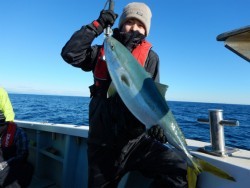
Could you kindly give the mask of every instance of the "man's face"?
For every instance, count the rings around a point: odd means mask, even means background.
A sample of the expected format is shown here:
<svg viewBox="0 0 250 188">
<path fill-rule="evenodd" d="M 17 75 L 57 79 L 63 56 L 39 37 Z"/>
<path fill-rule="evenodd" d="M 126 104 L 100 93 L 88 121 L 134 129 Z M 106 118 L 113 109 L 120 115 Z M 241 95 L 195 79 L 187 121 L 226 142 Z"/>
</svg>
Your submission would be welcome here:
<svg viewBox="0 0 250 188">
<path fill-rule="evenodd" d="M 123 24 L 122 29 L 123 32 L 137 31 L 144 35 L 146 35 L 146 31 L 144 25 L 139 20 L 135 19 L 129 19 Z"/>
</svg>

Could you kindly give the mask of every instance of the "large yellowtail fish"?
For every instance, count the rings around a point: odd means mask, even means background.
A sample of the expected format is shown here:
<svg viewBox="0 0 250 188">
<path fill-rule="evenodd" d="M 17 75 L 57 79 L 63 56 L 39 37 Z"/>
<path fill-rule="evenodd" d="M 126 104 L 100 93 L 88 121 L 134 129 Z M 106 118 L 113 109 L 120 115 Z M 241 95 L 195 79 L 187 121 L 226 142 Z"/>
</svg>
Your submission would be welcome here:
<svg viewBox="0 0 250 188">
<path fill-rule="evenodd" d="M 163 93 L 161 90 L 151 77 L 124 46 L 122 44 L 112 37 L 107 37 L 104 42 L 105 55 L 110 76 L 111 76 L 114 87 L 129 110 L 149 129 L 152 125 L 160 125 L 164 130 L 169 143 L 178 150 L 185 159 L 188 165 L 187 174 L 189 187 L 196 187 L 197 177 L 203 170 L 214 174 L 222 178 L 234 181 L 236 180 L 225 172 L 203 160 L 191 155 L 190 151 L 188 150 L 185 138 L 168 106 Z"/>
</svg>

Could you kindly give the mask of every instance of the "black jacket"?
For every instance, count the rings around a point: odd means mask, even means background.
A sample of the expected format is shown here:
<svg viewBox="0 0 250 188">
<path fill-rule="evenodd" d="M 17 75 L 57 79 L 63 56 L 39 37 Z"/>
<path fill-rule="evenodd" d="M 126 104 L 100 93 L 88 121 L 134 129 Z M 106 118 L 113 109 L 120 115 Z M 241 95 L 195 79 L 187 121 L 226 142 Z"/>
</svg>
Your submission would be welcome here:
<svg viewBox="0 0 250 188">
<path fill-rule="evenodd" d="M 107 99 L 105 96 L 101 96 L 93 96 L 89 106 L 89 132 L 88 143 L 94 143 L 100 145 L 107 145 L 112 147 L 117 146 L 121 147 L 129 141 L 127 140 L 137 137 L 145 131 L 145 126 L 131 114 L 122 101 L 118 95 Z M 97 61 L 98 56 L 101 45 L 91 45 L 96 36 L 96 31 L 94 33 L 92 24 L 83 27 L 79 30 L 74 33 L 70 39 L 63 48 L 61 54 L 62 58 L 68 63 L 75 67 L 81 68 L 84 71 L 94 71 L 95 65 Z M 146 71 L 150 73 L 155 81 L 159 81 L 159 59 L 157 54 L 152 50 L 150 50 L 144 67 Z"/>
</svg>

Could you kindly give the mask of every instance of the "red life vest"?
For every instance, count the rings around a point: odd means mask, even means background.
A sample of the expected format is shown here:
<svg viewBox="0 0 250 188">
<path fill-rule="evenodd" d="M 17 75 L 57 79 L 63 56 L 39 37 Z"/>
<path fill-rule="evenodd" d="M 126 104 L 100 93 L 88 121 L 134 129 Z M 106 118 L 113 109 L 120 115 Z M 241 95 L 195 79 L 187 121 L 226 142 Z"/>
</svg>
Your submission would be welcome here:
<svg viewBox="0 0 250 188">
<path fill-rule="evenodd" d="M 6 148 L 6 147 L 10 147 L 14 142 L 15 132 L 16 134 L 17 125 L 13 122 L 9 122 L 8 127 L 7 125 L 7 130 L 3 135 L 2 139 L 1 140 L 1 147 Z"/>
<path fill-rule="evenodd" d="M 104 59 L 104 47 L 102 46 L 100 50 L 99 54 L 95 68 L 94 72 L 95 84 L 97 86 L 99 86 L 99 84 L 98 80 L 102 80 L 104 81 L 109 79 L 109 75 L 107 67 L 106 62 Z M 136 58 L 140 65 L 144 67 L 149 52 L 152 46 L 150 43 L 145 40 L 140 44 L 132 51 L 132 55 Z"/>
</svg>

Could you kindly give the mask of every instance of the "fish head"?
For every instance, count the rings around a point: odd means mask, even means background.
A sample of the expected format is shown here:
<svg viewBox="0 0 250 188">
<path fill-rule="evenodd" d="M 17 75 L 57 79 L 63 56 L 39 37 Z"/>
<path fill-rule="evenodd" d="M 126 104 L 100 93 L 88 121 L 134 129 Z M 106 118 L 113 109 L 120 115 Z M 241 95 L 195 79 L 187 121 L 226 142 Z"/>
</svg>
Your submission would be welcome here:
<svg viewBox="0 0 250 188">
<path fill-rule="evenodd" d="M 111 68 L 112 70 L 116 70 L 120 67 L 125 68 L 125 69 L 129 68 L 129 63 L 131 60 L 132 55 L 127 55 L 132 53 L 121 43 L 114 38 L 112 37 L 107 37 L 104 42 L 105 56 L 109 58 L 107 61 L 107 64 L 110 72 Z M 117 61 L 118 59 L 122 61 Z"/>
<path fill-rule="evenodd" d="M 158 118 L 154 115 L 152 115 L 151 111 L 158 108 L 155 106 L 159 104 L 164 104 L 163 102 L 151 103 L 152 99 L 155 99 L 155 97 L 151 97 L 151 93 L 154 96 L 159 93 L 150 74 L 142 67 L 131 53 L 125 46 L 115 39 L 111 37 L 107 37 L 104 42 L 104 46 L 106 61 L 110 76 L 117 92 L 120 96 L 123 101 L 128 108 L 141 122 L 147 126 L 153 125 L 157 123 Z M 160 96 L 163 101 L 164 99 Z M 163 116 L 161 111 L 161 116 Z"/>
<path fill-rule="evenodd" d="M 118 41 L 112 37 L 107 37 L 104 42 L 105 55 L 108 69 L 110 75 L 113 82 L 116 87 L 118 86 L 122 92 L 131 92 L 131 95 L 135 95 L 136 90 L 131 88 L 135 87 L 135 84 L 136 80 L 134 77 L 134 73 L 138 71 L 137 68 L 135 68 L 133 63 L 130 62 L 135 61 L 136 61 L 134 57 L 132 56 L 130 51 L 122 44 Z M 138 66 L 140 66 L 139 63 Z"/>
</svg>

